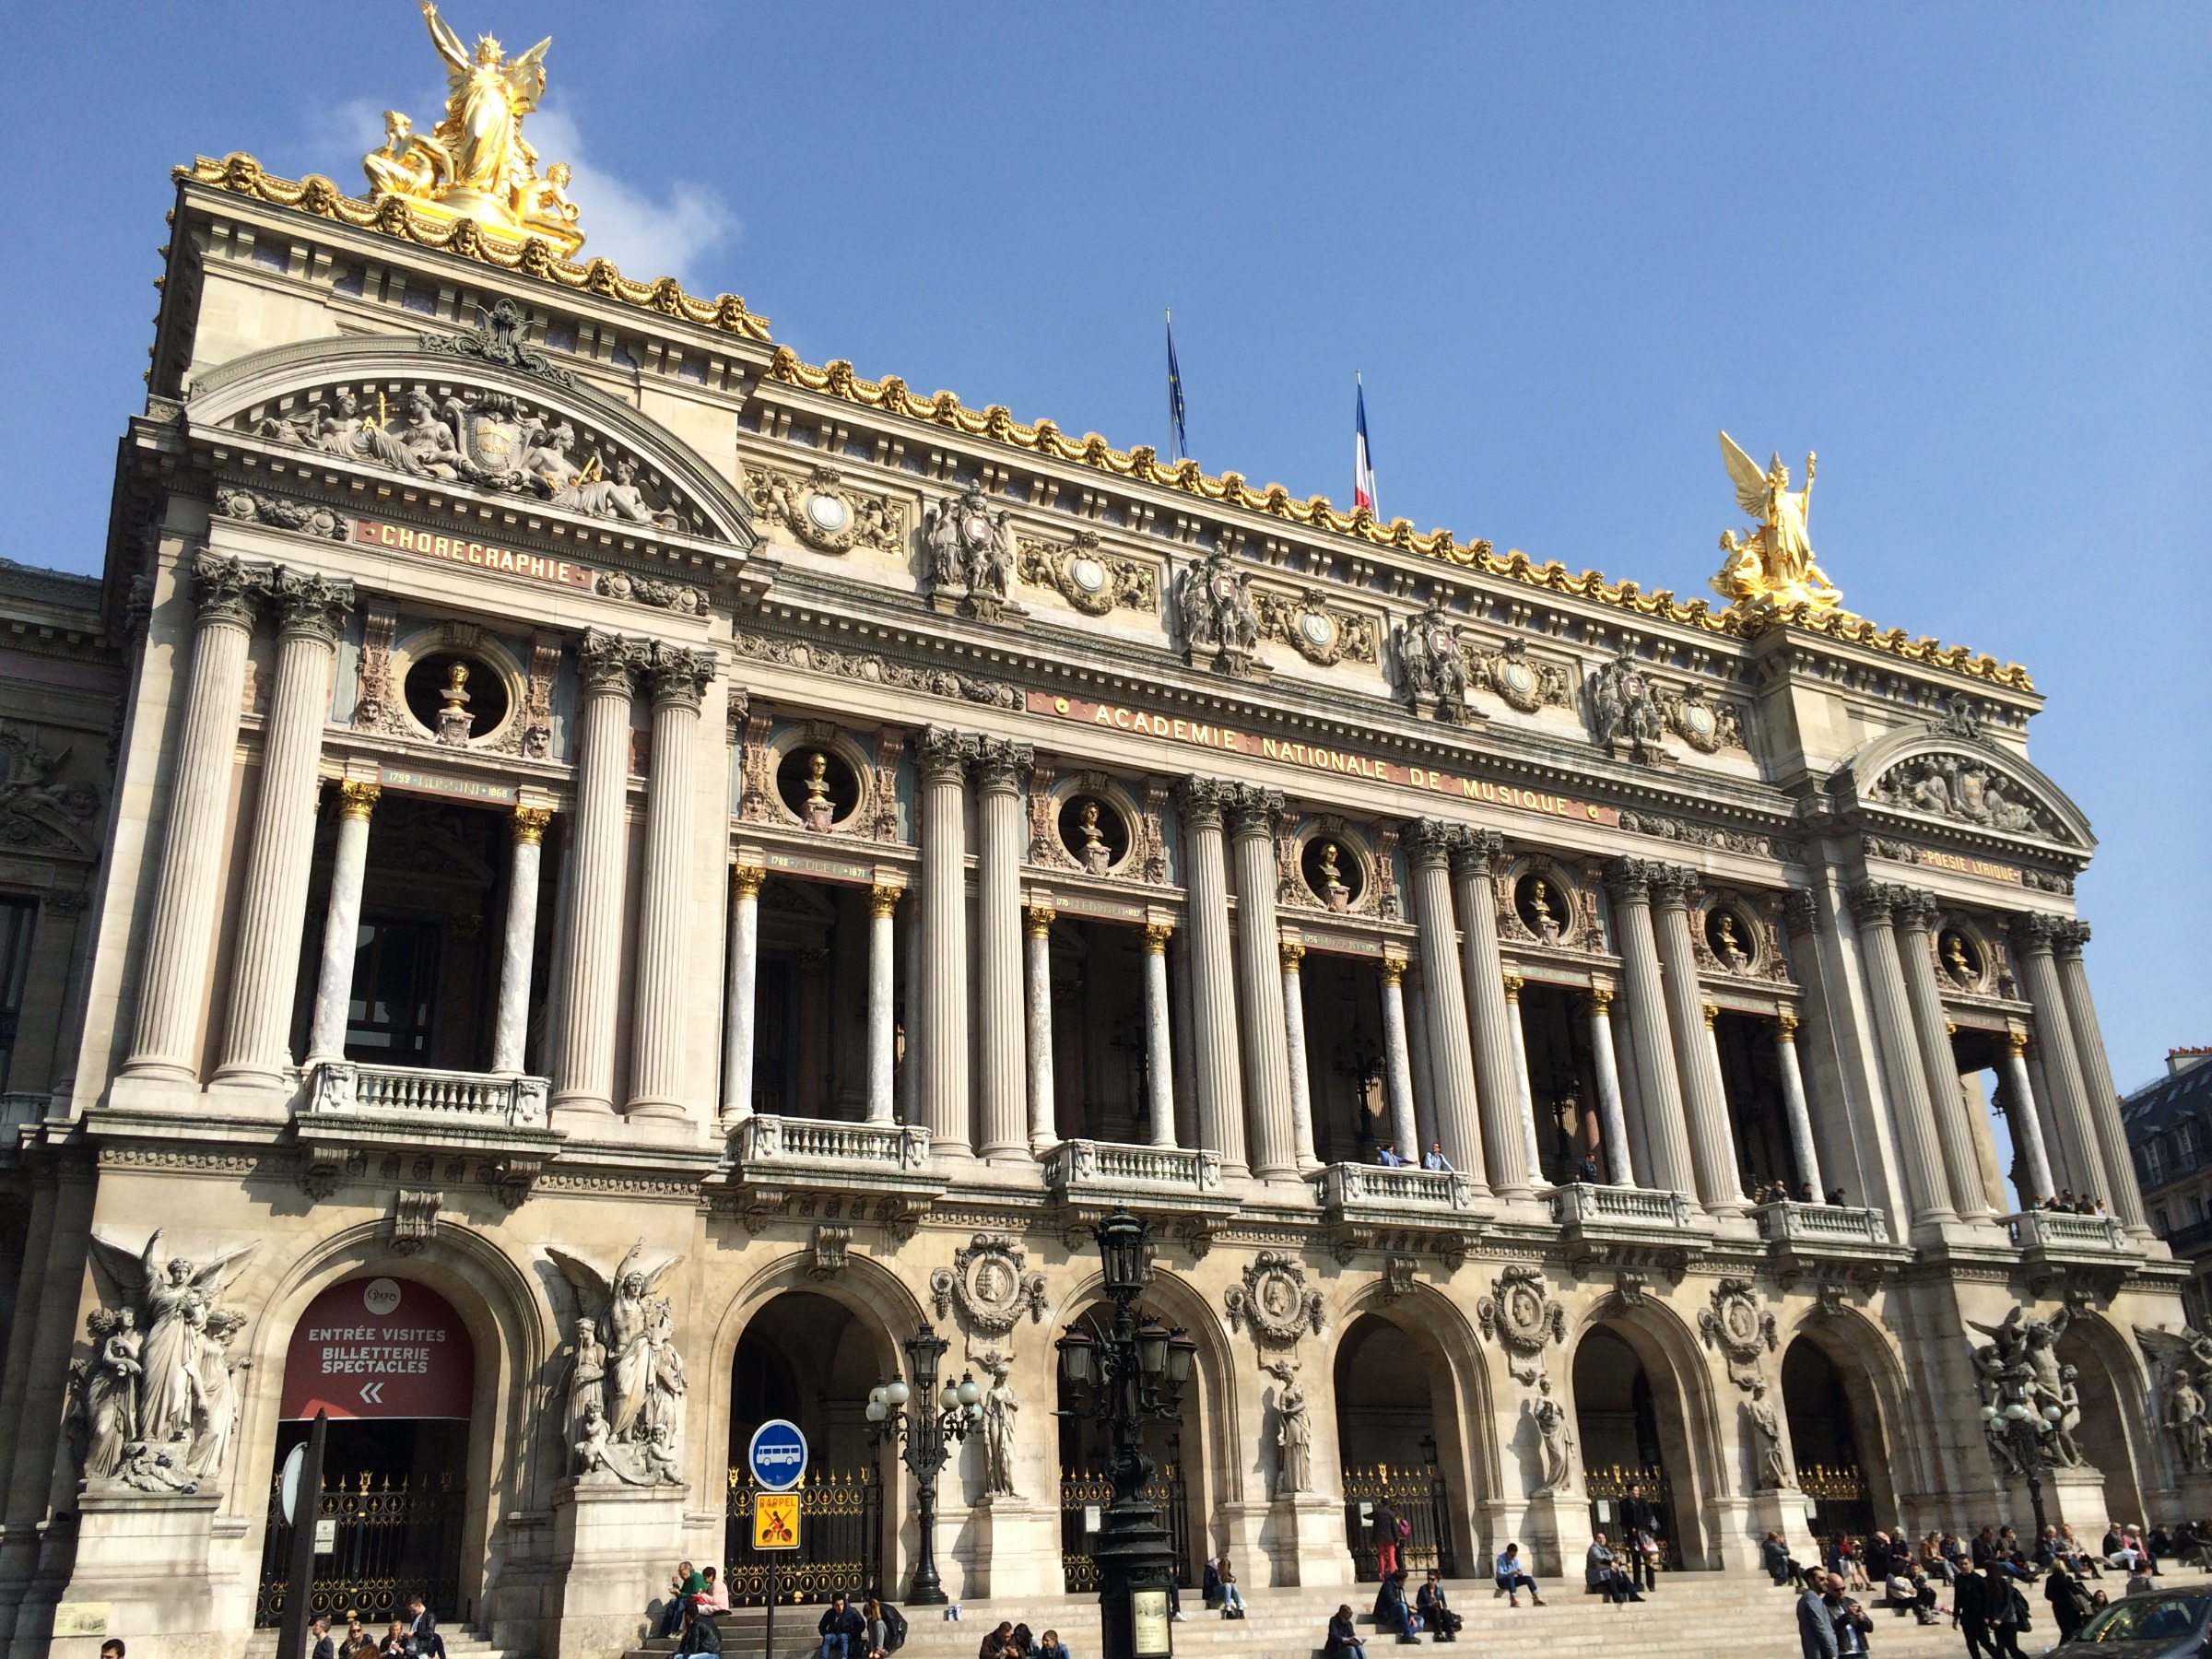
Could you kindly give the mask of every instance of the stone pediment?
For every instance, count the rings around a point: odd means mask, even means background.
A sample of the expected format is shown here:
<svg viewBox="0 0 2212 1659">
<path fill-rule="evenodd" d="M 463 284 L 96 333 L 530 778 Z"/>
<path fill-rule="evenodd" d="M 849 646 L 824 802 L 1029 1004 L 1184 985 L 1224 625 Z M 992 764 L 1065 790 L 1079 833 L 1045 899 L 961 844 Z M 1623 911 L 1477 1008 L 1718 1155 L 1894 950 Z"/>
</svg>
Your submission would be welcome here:
<svg viewBox="0 0 2212 1659">
<path fill-rule="evenodd" d="M 520 343 L 488 318 L 473 332 L 412 336 L 351 336 L 291 344 L 226 363 L 194 381 L 185 408 L 189 431 L 198 441 L 250 441 L 314 457 L 313 465 L 417 480 L 418 486 L 596 522 L 631 534 L 718 543 L 742 556 L 757 540 L 746 499 L 677 434 L 544 353 Z"/>
<path fill-rule="evenodd" d="M 1918 829 L 1947 829 L 1964 834 L 2023 839 L 2086 855 L 2096 844 L 2087 818 L 2050 779 L 2018 755 L 1941 723 L 1933 727 L 1887 735 L 1865 746 L 1832 774 L 1828 789 L 1839 810 Z"/>
</svg>

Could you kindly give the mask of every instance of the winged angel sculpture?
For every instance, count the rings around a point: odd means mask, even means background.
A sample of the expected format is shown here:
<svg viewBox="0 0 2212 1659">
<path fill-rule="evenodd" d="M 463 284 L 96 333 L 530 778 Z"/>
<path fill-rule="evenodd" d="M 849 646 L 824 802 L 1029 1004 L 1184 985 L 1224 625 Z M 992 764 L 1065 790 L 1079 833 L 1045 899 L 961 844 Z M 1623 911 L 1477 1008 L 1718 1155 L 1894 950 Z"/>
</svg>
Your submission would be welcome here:
<svg viewBox="0 0 2212 1659">
<path fill-rule="evenodd" d="M 674 1344 L 672 1302 L 654 1289 L 663 1276 L 681 1259 L 669 1254 L 649 1265 L 642 1239 L 628 1252 L 609 1277 L 582 1258 L 553 1246 L 546 1249 L 577 1297 L 579 1306 L 568 1382 L 556 1423 L 569 1449 L 571 1472 L 581 1477 L 604 1477 L 635 1486 L 682 1485 L 679 1463 L 688 1389 L 683 1359 Z"/>
<path fill-rule="evenodd" d="M 1757 521 L 1757 527 L 1743 538 L 1724 530 L 1719 541 L 1726 561 L 1710 583 L 1715 592 L 1735 603 L 1764 602 L 1780 606 L 1805 605 L 1822 609 L 1839 607 L 1841 596 L 1816 565 L 1806 526 L 1817 457 L 1808 451 L 1804 488 L 1791 490 L 1789 468 L 1774 455 L 1765 472 L 1724 430 L 1719 434 L 1723 456 L 1742 511 Z"/>
<path fill-rule="evenodd" d="M 116 1304 L 98 1307 L 86 1319 L 94 1358 L 76 1366 L 76 1430 L 88 1482 L 112 1480 L 141 1490 L 190 1492 L 201 1480 L 218 1478 L 235 1430 L 240 1404 L 233 1374 L 244 1362 L 229 1357 L 229 1344 L 244 1319 L 216 1301 L 257 1246 L 252 1241 L 201 1261 L 166 1253 L 159 1228 L 136 1252 L 93 1234 L 89 1247 Z"/>
<path fill-rule="evenodd" d="M 2212 1391 L 2212 1336 L 2187 1325 L 2179 1333 L 2136 1325 L 2133 1331 L 2147 1358 L 2165 1368 L 2158 1403 L 2160 1422 L 2173 1436 L 2184 1470 L 2192 1475 L 2212 1471 L 2212 1404 L 2206 1397 Z"/>
</svg>

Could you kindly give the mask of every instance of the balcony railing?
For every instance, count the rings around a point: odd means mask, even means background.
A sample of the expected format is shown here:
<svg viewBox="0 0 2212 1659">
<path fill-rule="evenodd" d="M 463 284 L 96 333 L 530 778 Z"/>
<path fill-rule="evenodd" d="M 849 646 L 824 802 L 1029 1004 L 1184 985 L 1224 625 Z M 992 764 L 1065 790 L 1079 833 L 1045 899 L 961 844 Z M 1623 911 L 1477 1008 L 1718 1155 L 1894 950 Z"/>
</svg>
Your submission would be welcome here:
<svg viewBox="0 0 2212 1659">
<path fill-rule="evenodd" d="M 452 1123 L 538 1129 L 547 1127 L 549 1082 L 541 1077 L 372 1065 L 352 1062 L 323 1061 L 313 1068 L 309 1094 L 309 1112 L 315 1116 L 335 1113 L 403 1114 Z"/>
<path fill-rule="evenodd" d="M 1879 1210 L 1863 1207 L 1808 1204 L 1785 1200 L 1760 1206 L 1754 1211 L 1761 1236 L 1770 1241 L 1788 1241 L 1816 1245 L 1830 1243 L 1843 1245 L 1888 1243 L 1886 1217 Z"/>
<path fill-rule="evenodd" d="M 2007 1218 L 2006 1223 L 2013 1242 L 2018 1248 L 2064 1252 L 2126 1250 L 2129 1246 L 2124 1227 L 2114 1216 L 2081 1215 L 2060 1211 L 2027 1210 Z"/>
<path fill-rule="evenodd" d="M 1396 1207 L 1423 1212 L 1467 1212 L 1475 1207 L 1471 1186 L 1467 1177 L 1455 1171 L 1430 1171 L 1413 1167 L 1340 1163 L 1330 1165 L 1320 1172 L 1322 1201 L 1325 1208 Z"/>
<path fill-rule="evenodd" d="M 1690 1208 L 1684 1195 L 1675 1192 L 1589 1183 L 1571 1183 L 1553 1188 L 1550 1194 L 1554 1220 L 1560 1225 L 1576 1224 L 1682 1229 L 1690 1225 Z"/>
<path fill-rule="evenodd" d="M 930 1156 L 930 1133 L 922 1126 L 872 1122 L 860 1123 L 756 1114 L 742 1121 L 735 1133 L 735 1159 L 742 1169 L 765 1170 L 779 1166 L 804 1166 L 888 1173 L 915 1172 L 926 1169 Z"/>
<path fill-rule="evenodd" d="M 1128 1188 L 1149 1194 L 1213 1197 L 1221 1194 L 1221 1159 L 1211 1151 L 1074 1139 L 1059 1143 L 1045 1154 L 1044 1170 L 1047 1186 L 1062 1191 L 1086 1193 Z"/>
</svg>

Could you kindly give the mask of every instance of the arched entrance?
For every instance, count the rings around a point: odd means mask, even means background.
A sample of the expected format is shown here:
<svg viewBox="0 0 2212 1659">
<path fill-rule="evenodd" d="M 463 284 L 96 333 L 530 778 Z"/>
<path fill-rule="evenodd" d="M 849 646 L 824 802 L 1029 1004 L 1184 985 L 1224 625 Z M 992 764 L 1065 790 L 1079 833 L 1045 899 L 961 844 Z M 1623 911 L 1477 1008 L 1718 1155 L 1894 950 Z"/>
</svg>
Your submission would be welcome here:
<svg viewBox="0 0 2212 1659">
<path fill-rule="evenodd" d="M 794 1290 L 775 1295 L 755 1312 L 740 1335 L 732 1361 L 724 1566 L 733 1605 L 765 1605 L 773 1567 L 779 1598 L 785 1602 L 827 1602 L 836 1591 L 874 1595 L 884 1588 L 885 1531 L 881 1460 L 866 1441 L 865 1412 L 868 1393 L 884 1375 L 885 1347 L 870 1327 L 841 1302 L 821 1293 Z M 797 1424 L 807 1439 L 810 1463 L 801 1490 L 801 1547 L 797 1551 L 755 1552 L 752 1547 L 753 1485 L 743 1465 L 751 1438 L 760 1424 L 779 1418 Z"/>
<path fill-rule="evenodd" d="M 1401 1563 L 1416 1583 L 1432 1567 L 1450 1578 L 1459 1575 L 1450 1499 L 1440 1449 L 1435 1400 L 1453 1398 L 1443 1356 L 1388 1316 L 1370 1312 L 1353 1321 L 1337 1347 L 1333 1377 L 1346 1512 L 1346 1535 L 1359 1582 L 1380 1582 L 1371 1523 L 1375 1504 L 1386 1499 L 1411 1530 L 1401 1549 Z"/>
<path fill-rule="evenodd" d="M 327 1614 L 339 1623 L 355 1611 L 371 1627 L 403 1614 L 408 1596 L 419 1594 L 439 1619 L 460 1623 L 475 1615 L 462 1585 L 461 1547 L 468 1504 L 469 1439 L 475 1373 L 474 1344 L 460 1316 L 445 1299 L 419 1281 L 367 1274 L 329 1286 L 302 1312 L 288 1349 L 255 1617 L 258 1627 L 281 1622 L 292 1545 L 281 1501 L 282 1471 L 293 1449 L 306 1441 L 318 1411 L 328 1415 L 319 1499 L 294 1518 L 319 1525 L 310 1615 Z"/>
<path fill-rule="evenodd" d="M 1055 1367 L 1060 1478 L 1061 1556 L 1065 1589 L 1069 1594 L 1095 1593 L 1099 1581 L 1093 1551 L 1104 1511 L 1113 1499 L 1108 1429 L 1086 1416 L 1075 1415 L 1082 1396 Z M 1203 1370 L 1196 1370 L 1182 1394 L 1182 1421 L 1147 1423 L 1143 1431 L 1143 1447 L 1158 1466 L 1147 1494 L 1170 1533 L 1179 1583 L 1186 1589 L 1199 1584 L 1200 1562 L 1212 1550 L 1199 1509 L 1203 1483 L 1194 1477 L 1203 1460 L 1203 1436 L 1195 1407 L 1205 1386 Z M 1112 1302 L 1099 1299 L 1067 1320 L 1065 1329 L 1082 1328 L 1095 1333 L 1111 1328 L 1116 1312 Z M 1139 1325 L 1151 1318 L 1173 1330 L 1180 1323 L 1141 1299 L 1133 1309 Z"/>
<path fill-rule="evenodd" d="M 2132 1412 L 2124 1406 L 2121 1392 L 2114 1384 L 2112 1368 L 2099 1350 L 2099 1327 L 2076 1322 L 2060 1338 L 2055 1350 L 2063 1380 L 2069 1367 L 2074 1374 L 2071 1380 L 2079 1392 L 2081 1418 L 2075 1436 L 2086 1463 L 2102 1475 L 2108 1517 L 2149 1524 L 2128 1433 Z"/>
<path fill-rule="evenodd" d="M 1661 1565 L 1670 1570 L 1704 1565 L 1696 1534 L 1682 1524 L 1695 1512 L 1677 1503 L 1677 1482 L 1689 1480 L 1691 1463 L 1680 1398 L 1672 1375 L 1649 1334 L 1627 1324 L 1602 1324 L 1588 1330 L 1576 1347 L 1571 1374 L 1573 1403 L 1593 1529 L 1619 1534 L 1619 1505 L 1636 1494 L 1651 1502 L 1656 1513 Z"/>
<path fill-rule="evenodd" d="M 1864 1367 L 1845 1351 L 1841 1359 L 1821 1341 L 1807 1334 L 1797 1336 L 1784 1352 L 1781 1370 L 1783 1402 L 1795 1470 L 1808 1510 L 1808 1525 L 1823 1540 L 1838 1533 L 1862 1537 L 1876 1528 L 1877 1516 L 1895 1517 L 1898 1513 L 1878 1410 Z"/>
</svg>

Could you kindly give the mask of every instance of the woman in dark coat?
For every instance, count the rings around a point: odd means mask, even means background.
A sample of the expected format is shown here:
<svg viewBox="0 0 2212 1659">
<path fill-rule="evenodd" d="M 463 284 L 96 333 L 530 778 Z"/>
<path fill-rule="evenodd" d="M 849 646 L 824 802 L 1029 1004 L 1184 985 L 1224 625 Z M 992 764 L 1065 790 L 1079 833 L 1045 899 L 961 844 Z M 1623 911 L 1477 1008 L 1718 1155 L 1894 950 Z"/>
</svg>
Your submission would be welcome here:
<svg viewBox="0 0 2212 1659">
<path fill-rule="evenodd" d="M 1341 1605 L 1328 1625 L 1324 1651 L 1333 1659 L 1366 1659 L 1363 1644 L 1357 1634 L 1351 1607 L 1347 1605 Z"/>
</svg>

